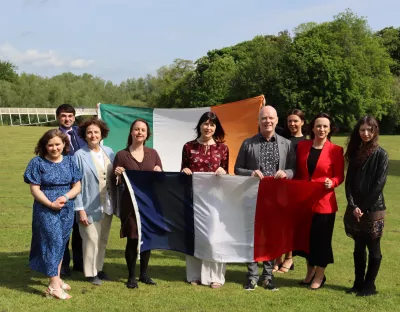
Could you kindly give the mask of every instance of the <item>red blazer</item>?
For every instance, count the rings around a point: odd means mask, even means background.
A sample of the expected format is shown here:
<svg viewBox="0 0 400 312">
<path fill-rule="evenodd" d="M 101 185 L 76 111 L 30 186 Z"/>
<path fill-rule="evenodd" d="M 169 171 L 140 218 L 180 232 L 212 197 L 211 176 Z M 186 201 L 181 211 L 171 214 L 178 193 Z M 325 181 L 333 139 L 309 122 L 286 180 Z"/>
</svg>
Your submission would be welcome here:
<svg viewBox="0 0 400 312">
<path fill-rule="evenodd" d="M 325 142 L 315 169 L 312 176 L 310 178 L 308 171 L 307 160 L 314 140 L 300 141 L 297 147 L 297 169 L 295 179 L 312 181 L 315 182 L 325 182 L 325 178 L 331 178 L 334 187 L 326 191 L 325 195 L 316 206 L 314 212 L 324 214 L 335 213 L 338 209 L 335 193 L 333 188 L 340 185 L 344 180 L 344 163 L 343 148 L 328 141 Z"/>
</svg>

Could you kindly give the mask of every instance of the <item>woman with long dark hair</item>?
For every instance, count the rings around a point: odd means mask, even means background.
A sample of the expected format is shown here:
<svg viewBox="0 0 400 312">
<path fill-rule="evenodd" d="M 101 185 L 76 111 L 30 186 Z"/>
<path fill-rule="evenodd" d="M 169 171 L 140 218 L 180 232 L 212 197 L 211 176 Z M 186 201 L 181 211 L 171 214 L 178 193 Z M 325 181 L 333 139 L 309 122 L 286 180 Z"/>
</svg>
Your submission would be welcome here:
<svg viewBox="0 0 400 312">
<path fill-rule="evenodd" d="M 181 169 L 185 174 L 190 175 L 194 172 L 213 172 L 217 175 L 228 174 L 229 154 L 228 146 L 224 144 L 225 133 L 219 120 L 216 114 L 212 112 L 206 112 L 201 116 L 195 129 L 197 136 L 195 140 L 186 143 L 183 148 Z M 213 288 L 219 288 L 224 284 L 225 278 L 226 264 L 202 260 L 191 256 L 186 256 L 186 263 L 187 281 L 193 285 L 201 284 L 205 285 L 209 285 Z"/>
<path fill-rule="evenodd" d="M 344 218 L 345 231 L 348 236 L 354 239 L 354 250 L 353 255 L 355 271 L 355 280 L 353 286 L 347 293 L 357 293 L 357 296 L 368 296 L 376 294 L 375 280 L 380 267 L 382 256 L 380 246 L 380 242 L 383 231 L 386 206 L 382 192 L 386 182 L 389 161 L 387 152 L 378 145 L 379 127 L 375 117 L 365 116 L 358 121 L 349 137 L 345 156 L 348 166 L 345 186 L 348 205 Z M 368 261 L 368 269 L 366 265 L 367 261 L 366 248 L 369 252 Z"/>
<path fill-rule="evenodd" d="M 121 179 L 120 175 L 126 170 L 162 171 L 162 164 L 159 156 L 156 150 L 145 146 L 146 141 L 150 138 L 151 134 L 148 122 L 144 119 L 138 118 L 131 125 L 128 136 L 127 147 L 116 154 L 114 161 L 114 170 L 120 181 Z M 139 288 L 135 276 L 135 270 L 137 254 L 138 238 L 138 229 L 132 201 L 128 189 L 125 187 L 122 192 L 121 197 L 120 217 L 121 221 L 121 230 L 120 232 L 121 238 L 127 237 L 127 242 L 125 252 L 125 257 L 129 274 L 127 284 L 127 288 Z M 148 267 L 151 250 L 140 252 L 140 274 L 139 281 L 149 285 L 157 285 L 148 275 Z"/>
<path fill-rule="evenodd" d="M 326 280 L 325 271 L 327 265 L 334 262 L 332 246 L 332 238 L 336 212 L 338 209 L 334 188 L 338 187 L 344 180 L 344 163 L 343 148 L 334 144 L 330 140 L 331 136 L 335 128 L 333 120 L 327 113 L 320 113 L 310 122 L 311 132 L 311 140 L 302 141 L 298 144 L 297 151 L 297 168 L 296 179 L 305 180 L 315 182 L 323 182 L 327 193 L 322 197 L 314 208 L 314 212 L 310 232 L 310 245 L 309 252 L 306 256 L 307 262 L 307 275 L 300 285 L 307 285 L 312 290 L 316 290 L 323 286 Z"/>
</svg>

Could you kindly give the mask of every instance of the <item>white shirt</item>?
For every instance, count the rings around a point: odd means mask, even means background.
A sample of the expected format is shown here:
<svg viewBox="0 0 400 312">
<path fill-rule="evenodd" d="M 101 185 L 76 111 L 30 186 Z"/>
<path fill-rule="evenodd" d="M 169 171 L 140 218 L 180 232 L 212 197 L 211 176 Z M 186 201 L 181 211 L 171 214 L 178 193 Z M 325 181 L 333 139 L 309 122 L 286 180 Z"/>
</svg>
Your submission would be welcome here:
<svg viewBox="0 0 400 312">
<path fill-rule="evenodd" d="M 99 152 L 96 152 L 92 150 L 90 152 L 92 156 L 100 167 L 104 170 L 104 154 L 101 148 Z"/>
<path fill-rule="evenodd" d="M 104 157 L 104 153 L 102 149 L 101 148 L 99 152 L 96 152 L 92 150 L 90 152 L 93 157 L 93 158 L 102 169 L 104 170 L 104 163 L 105 165 Z M 107 214 L 108 215 L 112 215 L 113 213 L 111 206 L 111 204 L 108 192 L 106 192 L 106 199 L 104 207 L 102 204 L 101 209 L 102 212 Z"/>
</svg>

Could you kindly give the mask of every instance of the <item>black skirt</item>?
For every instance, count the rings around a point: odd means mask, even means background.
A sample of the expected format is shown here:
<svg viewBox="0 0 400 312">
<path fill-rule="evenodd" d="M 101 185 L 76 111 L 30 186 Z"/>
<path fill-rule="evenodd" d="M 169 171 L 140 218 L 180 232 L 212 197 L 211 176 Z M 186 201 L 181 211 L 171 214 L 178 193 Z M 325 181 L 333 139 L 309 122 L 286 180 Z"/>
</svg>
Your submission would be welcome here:
<svg viewBox="0 0 400 312">
<path fill-rule="evenodd" d="M 315 266 L 325 267 L 329 264 L 334 262 L 333 252 L 332 247 L 332 238 L 335 220 L 336 213 L 328 214 L 324 214 L 314 213 L 311 226 L 310 233 L 310 243 L 309 254 L 302 251 L 293 251 L 293 256 L 298 256 L 305 257 L 310 265 Z"/>
<path fill-rule="evenodd" d="M 323 214 L 315 213 L 313 216 L 311 228 L 310 233 L 310 252 L 307 258 L 310 265 L 315 266 L 325 267 L 329 264 L 334 262 L 333 252 L 332 247 L 332 239 L 336 213 L 328 214 Z"/>
</svg>

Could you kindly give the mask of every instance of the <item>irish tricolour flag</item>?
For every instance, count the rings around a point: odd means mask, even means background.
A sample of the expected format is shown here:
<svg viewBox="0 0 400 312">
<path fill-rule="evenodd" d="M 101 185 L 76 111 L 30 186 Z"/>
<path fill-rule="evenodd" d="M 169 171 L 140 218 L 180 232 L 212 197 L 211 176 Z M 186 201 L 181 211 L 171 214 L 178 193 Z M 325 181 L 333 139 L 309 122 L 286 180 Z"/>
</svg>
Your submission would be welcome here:
<svg viewBox="0 0 400 312">
<path fill-rule="evenodd" d="M 323 183 L 291 180 L 277 180 L 270 178 L 259 179 L 254 177 L 225 175 L 217 176 L 210 173 L 195 173 L 191 176 L 176 172 L 127 171 L 124 175 L 126 185 L 130 191 L 133 204 L 137 216 L 139 233 L 141 243 L 138 247 L 141 251 L 158 249 L 178 251 L 204 260 L 220 262 L 243 262 L 271 260 L 289 251 L 301 251 L 307 253 L 309 248 L 309 235 L 313 212 L 313 207 L 326 192 Z"/>
<path fill-rule="evenodd" d="M 230 153 L 230 166 L 229 171 L 233 174 L 233 168 L 240 146 L 244 139 L 256 134 L 258 130 L 258 113 L 264 102 L 264 96 L 258 96 L 258 97 L 236 102 L 209 107 L 181 109 L 175 109 L 141 108 L 104 104 L 99 104 L 99 112 L 100 118 L 106 122 L 111 130 L 108 137 L 104 140 L 104 144 L 111 147 L 116 152 L 125 148 L 131 123 L 137 118 L 143 118 L 150 124 L 152 135 L 146 146 L 156 149 L 160 156 L 163 166 L 164 171 L 180 171 L 183 144 L 196 138 L 194 129 L 201 115 L 209 110 L 216 113 L 221 122 L 226 134 L 226 144 L 228 145 Z"/>
</svg>

